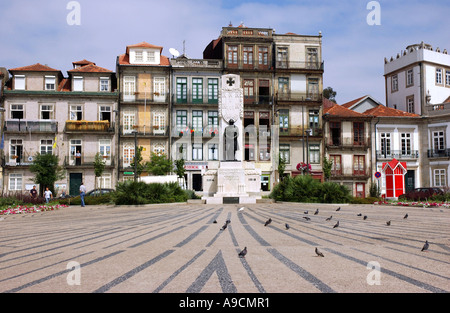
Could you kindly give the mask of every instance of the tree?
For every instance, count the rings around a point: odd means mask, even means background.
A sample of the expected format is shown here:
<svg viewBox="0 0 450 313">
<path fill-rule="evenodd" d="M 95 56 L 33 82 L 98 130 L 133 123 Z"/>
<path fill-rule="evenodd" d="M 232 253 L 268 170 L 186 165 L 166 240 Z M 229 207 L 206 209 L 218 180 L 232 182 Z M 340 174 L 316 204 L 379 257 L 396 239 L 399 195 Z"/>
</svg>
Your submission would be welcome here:
<svg viewBox="0 0 450 313">
<path fill-rule="evenodd" d="M 284 172 L 286 167 L 286 159 L 281 156 L 281 154 L 279 154 L 278 167 L 278 172 L 280 181 L 282 181 L 284 176 Z"/>
<path fill-rule="evenodd" d="M 336 97 L 337 92 L 332 89 L 334 88 L 330 87 L 328 87 L 323 90 L 323 97 L 335 103 L 336 103 L 335 97 Z"/>
<path fill-rule="evenodd" d="M 333 160 L 330 160 L 326 157 L 324 157 L 323 160 L 323 168 L 322 166 L 323 171 L 326 181 L 328 181 L 331 175 L 331 171 L 333 163 Z"/>
<path fill-rule="evenodd" d="M 146 167 L 147 171 L 153 175 L 158 176 L 166 175 L 171 172 L 173 168 L 173 164 L 172 163 L 167 157 L 165 154 L 160 154 L 152 153 L 149 163 L 148 161 L 145 167 Z"/>
<path fill-rule="evenodd" d="M 142 154 L 143 148 L 144 147 L 140 146 L 136 148 L 135 155 L 133 159 L 133 162 L 130 163 L 130 165 L 135 171 L 135 177 L 139 177 L 142 173 L 144 170 L 144 166 L 142 163 L 143 159 Z M 135 166 L 136 163 L 136 168 Z"/>
<path fill-rule="evenodd" d="M 35 159 L 30 167 L 30 171 L 36 176 L 31 180 L 36 184 L 40 184 L 40 195 L 43 195 L 43 191 L 47 186 L 54 194 L 54 184 L 57 180 L 61 180 L 65 177 L 64 173 L 64 169 L 59 165 L 59 157 L 55 155 L 49 154 L 43 154 L 37 153 L 34 158 Z"/>
<path fill-rule="evenodd" d="M 95 185 L 96 184 L 97 186 L 97 178 L 102 176 L 103 173 L 105 168 L 105 161 L 104 163 L 103 157 L 100 153 L 96 153 L 94 161 L 94 172 L 96 179 Z M 101 189 L 101 181 L 100 179 L 100 184 L 99 189 Z"/>
</svg>

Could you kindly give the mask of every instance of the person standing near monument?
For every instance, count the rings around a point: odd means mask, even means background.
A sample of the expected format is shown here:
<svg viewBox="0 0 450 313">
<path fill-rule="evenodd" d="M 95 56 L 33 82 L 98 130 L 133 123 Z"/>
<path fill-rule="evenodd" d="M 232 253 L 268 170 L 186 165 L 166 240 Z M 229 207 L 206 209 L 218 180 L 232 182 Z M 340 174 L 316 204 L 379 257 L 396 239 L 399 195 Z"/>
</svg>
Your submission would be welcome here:
<svg viewBox="0 0 450 313">
<path fill-rule="evenodd" d="M 238 127 L 234 124 L 234 120 L 230 118 L 229 122 L 229 126 L 226 127 L 224 133 L 225 139 L 224 137 L 225 142 L 224 147 L 225 145 L 225 160 L 228 161 L 236 161 L 236 157 L 235 154 L 238 149 L 238 141 L 239 131 Z"/>
</svg>

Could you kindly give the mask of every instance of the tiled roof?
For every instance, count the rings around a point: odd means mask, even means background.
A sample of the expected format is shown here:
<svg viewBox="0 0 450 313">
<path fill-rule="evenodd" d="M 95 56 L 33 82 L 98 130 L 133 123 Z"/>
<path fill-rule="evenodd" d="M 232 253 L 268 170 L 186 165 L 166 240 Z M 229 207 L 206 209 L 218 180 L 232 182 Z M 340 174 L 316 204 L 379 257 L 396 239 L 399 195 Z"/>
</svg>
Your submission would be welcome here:
<svg viewBox="0 0 450 313">
<path fill-rule="evenodd" d="M 70 79 L 66 78 L 65 78 L 61 80 L 58 87 L 58 91 L 71 91 L 71 83 Z"/>
<path fill-rule="evenodd" d="M 129 54 L 129 48 L 148 48 L 159 49 L 161 53 L 163 48 L 163 47 L 150 44 L 144 41 L 143 42 L 136 44 L 132 45 L 128 45 L 126 49 L 126 54 Z"/>
<path fill-rule="evenodd" d="M 450 103 L 450 96 L 443 102 L 444 103 Z"/>
<path fill-rule="evenodd" d="M 111 73 L 113 72 L 109 70 L 98 66 L 93 63 L 90 63 L 90 64 L 74 69 L 68 71 L 68 73 Z"/>
<path fill-rule="evenodd" d="M 359 102 L 365 98 L 369 97 L 367 95 L 359 98 L 346 103 L 342 104 L 343 107 L 348 108 L 352 107 L 355 104 Z"/>
<path fill-rule="evenodd" d="M 38 63 L 31 65 L 17 68 L 9 69 L 9 71 L 17 71 L 30 72 L 34 71 L 39 72 L 60 72 L 60 70 L 58 70 L 48 67 L 50 66 L 39 64 L 41 63 Z"/>
<path fill-rule="evenodd" d="M 323 102 L 324 106 L 323 107 L 323 112 L 329 117 L 351 118 L 366 118 L 369 116 L 354 111 L 346 108 L 331 101 L 327 99 L 324 99 Z"/>
<path fill-rule="evenodd" d="M 94 64 L 95 66 L 95 63 L 87 60 L 86 59 L 82 59 L 84 60 L 73 62 L 71 63 L 74 65 L 81 65 L 84 66 L 82 65 Z"/>
<path fill-rule="evenodd" d="M 385 105 L 379 105 L 376 107 L 368 110 L 363 113 L 363 114 L 372 116 L 381 117 L 381 116 L 386 117 L 419 117 L 419 115 L 411 113 L 410 113 L 396 109 L 384 106 Z"/>
</svg>

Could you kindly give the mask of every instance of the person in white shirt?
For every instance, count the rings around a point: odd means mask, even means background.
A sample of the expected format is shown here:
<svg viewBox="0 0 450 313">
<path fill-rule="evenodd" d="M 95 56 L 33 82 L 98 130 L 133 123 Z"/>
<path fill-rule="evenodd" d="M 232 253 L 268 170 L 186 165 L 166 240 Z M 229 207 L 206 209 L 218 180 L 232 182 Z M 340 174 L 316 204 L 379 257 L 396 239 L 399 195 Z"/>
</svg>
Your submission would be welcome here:
<svg viewBox="0 0 450 313">
<path fill-rule="evenodd" d="M 48 187 L 47 186 L 45 192 L 44 190 L 44 195 L 46 203 L 49 203 L 50 199 L 53 198 L 52 192 L 50 191 Z"/>
<path fill-rule="evenodd" d="M 84 199 L 86 192 L 86 188 L 83 183 L 84 182 L 81 182 L 80 189 L 81 206 L 84 207 L 85 207 L 85 203 Z"/>
</svg>

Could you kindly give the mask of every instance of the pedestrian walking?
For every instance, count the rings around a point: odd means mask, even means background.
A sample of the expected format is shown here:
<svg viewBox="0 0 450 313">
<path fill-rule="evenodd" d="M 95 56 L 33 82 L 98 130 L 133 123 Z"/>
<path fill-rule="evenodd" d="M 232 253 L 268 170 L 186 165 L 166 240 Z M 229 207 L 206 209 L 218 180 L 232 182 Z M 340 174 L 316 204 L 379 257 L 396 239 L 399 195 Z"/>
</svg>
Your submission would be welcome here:
<svg viewBox="0 0 450 313">
<path fill-rule="evenodd" d="M 80 189 L 81 206 L 81 207 L 85 207 L 85 203 L 84 199 L 86 192 L 86 188 L 83 183 L 84 182 L 81 182 Z"/>
<path fill-rule="evenodd" d="M 49 203 L 50 199 L 53 198 L 52 192 L 50 191 L 48 187 L 47 186 L 45 192 L 44 190 L 44 195 L 46 203 Z"/>
<path fill-rule="evenodd" d="M 30 191 L 30 195 L 33 199 L 37 198 L 37 192 L 35 184 L 32 189 Z"/>
</svg>

